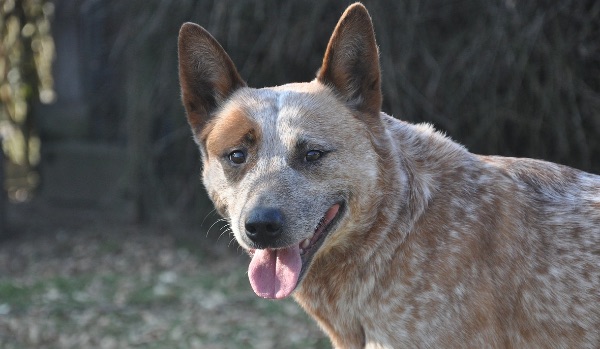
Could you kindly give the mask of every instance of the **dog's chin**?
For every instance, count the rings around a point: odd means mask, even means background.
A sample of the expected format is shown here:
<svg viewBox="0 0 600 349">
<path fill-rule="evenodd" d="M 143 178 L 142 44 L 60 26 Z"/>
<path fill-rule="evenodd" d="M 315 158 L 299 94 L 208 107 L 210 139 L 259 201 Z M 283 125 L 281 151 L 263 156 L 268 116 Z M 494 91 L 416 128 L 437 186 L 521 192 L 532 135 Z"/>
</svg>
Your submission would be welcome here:
<svg viewBox="0 0 600 349">
<path fill-rule="evenodd" d="M 328 208 L 315 228 L 312 235 L 287 247 L 279 248 L 254 249 L 250 248 L 248 251 L 252 257 L 248 272 L 251 285 L 257 295 L 264 298 L 284 298 L 288 296 L 298 287 L 309 268 L 315 256 L 326 240 L 337 228 L 345 213 L 346 206 L 344 202 L 337 202 Z"/>
</svg>

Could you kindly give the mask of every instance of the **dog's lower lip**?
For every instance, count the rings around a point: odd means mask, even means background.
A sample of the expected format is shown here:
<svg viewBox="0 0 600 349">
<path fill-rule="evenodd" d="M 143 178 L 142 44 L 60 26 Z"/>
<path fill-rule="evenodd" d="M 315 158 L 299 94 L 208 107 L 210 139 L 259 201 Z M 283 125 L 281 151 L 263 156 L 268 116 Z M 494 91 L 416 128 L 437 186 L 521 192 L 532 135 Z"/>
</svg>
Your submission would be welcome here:
<svg viewBox="0 0 600 349">
<path fill-rule="evenodd" d="M 320 232 L 315 231 L 315 233 L 311 240 L 310 246 L 306 249 L 301 249 L 301 254 L 302 266 L 296 287 L 300 284 L 316 253 L 323 244 L 325 240 L 332 232 L 338 224 L 345 212 L 345 202 L 338 202 L 329 208 L 339 205 L 336 213 L 325 226 L 323 226 Z M 318 226 L 315 230 L 316 230 L 320 227 Z M 326 213 L 324 217 L 328 214 Z"/>
<path fill-rule="evenodd" d="M 341 203 L 336 203 L 329 208 L 325 214 L 318 223 L 314 233 L 311 237 L 305 239 L 300 242 L 301 255 L 305 255 L 307 252 L 311 251 L 324 236 L 327 235 L 329 228 L 339 215 L 342 207 Z M 334 217 L 326 218 L 330 213 L 331 210 Z"/>
</svg>

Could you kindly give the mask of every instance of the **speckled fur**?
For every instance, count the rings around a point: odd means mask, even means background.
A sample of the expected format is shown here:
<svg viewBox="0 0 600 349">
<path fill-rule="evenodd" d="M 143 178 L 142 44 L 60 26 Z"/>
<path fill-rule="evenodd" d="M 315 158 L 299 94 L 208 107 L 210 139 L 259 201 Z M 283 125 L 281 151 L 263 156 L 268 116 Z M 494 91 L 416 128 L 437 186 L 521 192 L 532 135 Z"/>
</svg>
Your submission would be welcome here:
<svg viewBox="0 0 600 349">
<path fill-rule="evenodd" d="M 249 208 L 258 203 L 281 208 L 287 217 L 286 242 L 293 245 L 309 235 L 334 199 L 344 198 L 347 212 L 319 250 L 292 296 L 313 316 L 338 348 L 600 348 L 600 177 L 544 161 L 475 155 L 427 125 L 411 125 L 381 113 L 380 77 L 377 48 L 369 15 L 361 4 L 354 4 L 346 10 L 333 34 L 321 69 L 313 82 L 258 89 L 247 88 L 225 53 L 212 37 L 200 27 L 188 23 L 181 29 L 179 45 L 181 87 L 188 118 L 203 157 L 203 181 L 219 212 L 228 218 L 235 236 L 242 247 L 249 248 L 244 232 L 244 221 Z M 318 146 L 328 147 L 331 152 L 311 168 L 300 161 L 298 140 L 308 137 Z M 243 146 L 249 155 L 246 164 L 233 168 L 223 157 L 229 150 Z"/>
</svg>

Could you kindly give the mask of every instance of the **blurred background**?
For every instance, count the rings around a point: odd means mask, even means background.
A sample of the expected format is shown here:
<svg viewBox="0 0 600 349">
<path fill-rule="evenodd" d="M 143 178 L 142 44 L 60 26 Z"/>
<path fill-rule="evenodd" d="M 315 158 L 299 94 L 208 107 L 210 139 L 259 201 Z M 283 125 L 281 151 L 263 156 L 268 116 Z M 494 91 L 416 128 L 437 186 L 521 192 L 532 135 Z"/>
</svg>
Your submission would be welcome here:
<svg viewBox="0 0 600 349">
<path fill-rule="evenodd" d="M 293 303 L 256 301 L 244 276 L 247 262 L 213 211 L 199 179 L 199 155 L 189 131 L 181 104 L 177 75 L 177 33 L 182 23 L 190 20 L 207 28 L 225 48 L 250 86 L 259 87 L 313 79 L 336 21 L 350 1 L 116 0 L 1 0 L 0 5 L 0 136 L 4 160 L 0 159 L 0 238 L 0 345 L 4 348 L 158 347 L 205 348 L 254 347 L 259 348 L 328 347 L 328 342 Z M 533 1 L 493 0 L 365 0 L 375 25 L 381 56 L 384 97 L 383 111 L 409 122 L 430 122 L 475 153 L 540 158 L 600 174 L 600 2 L 593 0 Z"/>
</svg>

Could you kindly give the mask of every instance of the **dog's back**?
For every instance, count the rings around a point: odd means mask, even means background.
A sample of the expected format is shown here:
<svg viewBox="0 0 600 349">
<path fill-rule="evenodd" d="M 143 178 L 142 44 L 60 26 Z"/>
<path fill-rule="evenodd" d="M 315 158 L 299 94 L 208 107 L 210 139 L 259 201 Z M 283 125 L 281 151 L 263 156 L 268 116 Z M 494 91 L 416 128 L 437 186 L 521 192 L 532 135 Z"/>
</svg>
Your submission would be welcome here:
<svg viewBox="0 0 600 349">
<path fill-rule="evenodd" d="M 497 230 L 493 233 L 504 232 L 508 236 L 497 239 L 510 238 L 512 245 L 500 250 L 502 255 L 494 269 L 504 288 L 496 291 L 496 296 L 504 298 L 505 308 L 499 313 L 510 337 L 505 339 L 513 348 L 539 346 L 562 348 L 600 348 L 600 177 L 559 165 L 536 160 L 490 157 L 482 159 L 509 177 L 509 181 L 514 183 L 513 188 L 503 188 L 505 193 L 504 214 L 495 211 L 499 208 L 495 204 L 488 208 L 495 213 L 498 224 L 513 228 Z"/>
<path fill-rule="evenodd" d="M 441 153 L 438 146 L 432 149 L 433 158 L 424 161 L 435 166 L 423 170 L 436 185 L 422 217 L 416 222 L 411 240 L 417 245 L 412 259 L 414 267 L 426 272 L 414 277 L 417 287 L 411 289 L 416 304 L 438 314 L 438 321 L 447 322 L 442 331 L 427 331 L 422 338 L 424 344 L 429 339 L 438 346 L 454 342 L 454 346 L 534 347 L 541 346 L 569 348 L 598 348 L 600 341 L 600 177 L 555 164 L 536 160 Z M 451 320 L 461 317 L 466 320 L 459 325 Z M 428 289 L 429 298 L 423 296 L 422 289 Z M 447 309 L 446 319 L 440 309 Z"/>
</svg>

